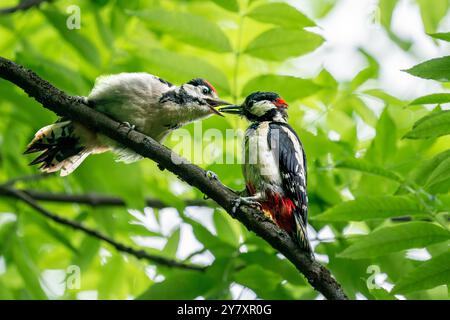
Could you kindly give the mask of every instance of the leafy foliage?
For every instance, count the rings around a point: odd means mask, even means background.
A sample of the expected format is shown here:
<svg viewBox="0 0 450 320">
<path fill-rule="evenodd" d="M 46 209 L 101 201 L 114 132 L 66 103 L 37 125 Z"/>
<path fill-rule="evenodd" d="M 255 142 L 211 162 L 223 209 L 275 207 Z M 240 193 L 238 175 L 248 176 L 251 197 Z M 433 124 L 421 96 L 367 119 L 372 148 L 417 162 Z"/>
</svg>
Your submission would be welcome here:
<svg viewBox="0 0 450 320">
<path fill-rule="evenodd" d="M 264 32 L 248 44 L 248 45 L 244 52 L 256 57 L 269 60 L 282 61 L 290 57 L 300 56 L 317 48 L 323 43 L 323 39 L 319 35 L 302 30 L 275 28 Z"/>
<path fill-rule="evenodd" d="M 399 225 L 388 227 L 383 227 L 374 231 L 370 234 L 359 239 L 345 250 L 338 256 L 345 257 L 356 259 L 376 257 L 382 255 L 411 248 L 424 247 L 436 243 L 443 242 L 449 239 L 450 233 L 439 226 L 424 222 L 410 222 Z"/>
<path fill-rule="evenodd" d="M 402 278 L 399 281 L 393 291 L 397 293 L 400 292 L 404 293 L 418 290 L 432 288 L 438 285 L 448 285 L 450 277 L 450 255 L 448 252 L 438 256 L 431 260 L 422 264 L 416 269 L 407 274 Z"/>
<path fill-rule="evenodd" d="M 445 56 L 447 57 L 438 58 L 430 60 L 426 62 L 420 64 L 406 71 L 412 75 L 427 79 L 431 79 L 439 81 L 450 81 L 450 56 Z"/>
<path fill-rule="evenodd" d="M 450 196 L 450 112 L 445 104 L 449 103 L 450 57 L 438 57 L 407 69 L 408 74 L 442 84 L 438 93 L 419 97 L 410 103 L 381 89 L 381 62 L 363 49 L 357 51 L 365 65 L 349 80 L 336 79 L 332 71 L 322 68 L 312 76 L 299 71 L 297 57 L 308 59 L 326 52 L 327 35 L 321 35 L 320 24 L 339 1 L 309 1 L 309 13 L 293 2 L 255 0 L 167 1 L 79 1 L 82 28 L 71 30 L 66 25 L 70 0 L 46 2 L 38 8 L 0 17 L 0 47 L 4 56 L 25 65 L 61 89 L 75 95 L 87 95 L 97 76 L 111 73 L 145 71 L 179 85 L 195 77 L 204 77 L 216 87 L 221 98 L 239 103 L 249 92 L 266 90 L 278 92 L 289 104 L 289 122 L 300 136 L 308 157 L 309 214 L 312 230 L 310 236 L 319 259 L 326 257 L 326 265 L 351 299 L 361 295 L 369 299 L 397 299 L 397 293 L 408 299 L 448 298 L 450 257 L 448 252 Z M 201 193 L 147 160 L 128 165 L 116 163 L 110 153 L 90 157 L 71 176 L 17 181 L 14 187 L 51 193 L 80 194 L 104 194 L 122 198 L 127 206 L 109 207 L 47 202 L 41 204 L 59 215 L 94 228 L 123 243 L 162 257 L 207 266 L 205 272 L 180 270 L 153 264 L 116 251 L 104 242 L 46 220 L 20 202 L 0 194 L 0 299 L 80 299 L 92 297 L 111 299 L 137 298 L 142 299 L 225 299 L 238 298 L 232 289 L 242 285 L 242 297 L 250 288 L 259 299 L 314 299 L 317 294 L 290 262 L 212 203 L 204 201 L 204 207 L 187 207 L 185 200 L 204 200 Z M 37 173 L 22 152 L 38 129 L 56 120 L 56 116 L 5 81 L 0 81 L 0 184 L 18 177 Z M 207 143 L 202 135 L 191 140 L 193 155 L 207 154 L 214 164 L 199 162 L 200 167 L 216 172 L 222 182 L 239 191 L 244 187 L 239 163 L 223 164 L 225 157 L 240 158 L 230 150 L 240 150 L 238 136 L 224 140 L 229 129 L 244 130 L 248 124 L 241 119 L 212 117 L 202 122 L 202 130 L 213 129 L 224 137 Z M 448 8 L 448 0 L 416 0 L 425 30 L 435 43 L 450 40 L 449 32 L 440 32 L 439 25 Z M 380 23 L 390 40 L 403 51 L 418 56 L 410 39 L 401 38 L 391 28 L 398 0 L 379 0 Z M 377 265 L 395 289 L 367 287 L 368 267 Z M 80 267 L 81 287 L 68 286 L 68 281 L 47 274 L 59 269 L 69 280 L 68 266 Z M 420 248 L 428 252 L 427 261 L 413 261 L 407 251 Z M 171 208 L 143 208 L 147 197 L 159 200 Z M 172 148 L 179 142 L 174 134 L 163 143 Z M 196 133 L 197 125 L 188 125 L 187 132 Z M 361 127 L 372 134 L 361 136 Z"/>
</svg>

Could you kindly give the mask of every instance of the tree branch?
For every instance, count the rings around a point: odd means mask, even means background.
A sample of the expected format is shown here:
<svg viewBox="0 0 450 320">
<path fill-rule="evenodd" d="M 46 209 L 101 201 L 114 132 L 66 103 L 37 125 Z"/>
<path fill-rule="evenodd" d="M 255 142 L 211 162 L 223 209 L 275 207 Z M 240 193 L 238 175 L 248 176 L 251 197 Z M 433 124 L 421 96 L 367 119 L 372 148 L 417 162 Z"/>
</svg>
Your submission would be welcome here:
<svg viewBox="0 0 450 320">
<path fill-rule="evenodd" d="M 39 201 L 62 203 L 74 203 L 88 205 L 93 207 L 106 206 L 125 206 L 126 204 L 122 198 L 106 195 L 91 193 L 77 195 L 73 194 L 55 193 L 44 192 L 26 189 L 24 190 L 19 190 L 32 198 Z M 145 198 L 146 206 L 158 209 L 168 208 L 171 206 L 156 198 Z M 207 206 L 207 201 L 191 199 L 185 201 L 186 206 Z M 0 194 L 2 194 L 2 190 L 0 188 Z"/>
<path fill-rule="evenodd" d="M 73 229 L 83 232 L 88 235 L 110 244 L 117 250 L 134 256 L 139 259 L 145 259 L 149 261 L 163 266 L 179 268 L 189 270 L 204 271 L 205 267 L 187 264 L 155 255 L 151 255 L 143 250 L 138 250 L 120 243 L 96 230 L 87 227 L 80 223 L 57 215 L 39 205 L 34 199 L 24 192 L 7 186 L 0 186 L 0 193 L 9 195 L 25 203 L 44 216 L 59 224 L 71 227 Z"/>
<path fill-rule="evenodd" d="M 106 135 L 143 156 L 155 161 L 161 166 L 175 174 L 182 180 L 197 188 L 221 206 L 231 215 L 240 221 L 249 229 L 267 241 L 270 245 L 281 253 L 294 264 L 299 271 L 303 273 L 311 285 L 329 299 L 348 299 L 340 285 L 326 268 L 317 262 L 310 259 L 308 255 L 302 251 L 287 233 L 279 228 L 257 210 L 249 207 L 241 207 L 234 215 L 232 214 L 233 200 L 238 199 L 236 195 L 217 180 L 209 178 L 204 170 L 190 163 L 151 138 L 133 130 L 131 131 L 105 115 L 98 112 L 83 104 L 80 100 L 66 94 L 38 76 L 33 72 L 9 60 L 0 57 L 0 76 L 20 87 L 30 96 L 47 108 L 62 116 L 66 116 Z"/>
<path fill-rule="evenodd" d="M 51 0 L 24 0 L 22 1 L 21 1 L 15 6 L 7 8 L 0 9 L 0 15 L 14 13 L 18 11 L 25 11 L 33 7 L 39 6 L 41 3 Z"/>
</svg>

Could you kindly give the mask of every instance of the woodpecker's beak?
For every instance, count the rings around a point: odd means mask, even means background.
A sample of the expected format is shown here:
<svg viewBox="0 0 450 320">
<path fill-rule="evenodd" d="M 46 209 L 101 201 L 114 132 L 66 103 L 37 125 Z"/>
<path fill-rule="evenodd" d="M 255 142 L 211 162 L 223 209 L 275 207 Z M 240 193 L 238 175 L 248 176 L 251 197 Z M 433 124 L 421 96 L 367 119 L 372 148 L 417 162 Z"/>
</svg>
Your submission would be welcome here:
<svg viewBox="0 0 450 320">
<path fill-rule="evenodd" d="M 213 112 L 218 115 L 223 117 L 223 115 L 219 112 L 220 111 L 214 108 L 216 107 L 226 105 L 230 105 L 231 103 L 218 99 L 216 99 L 206 98 L 205 100 L 212 111 Z"/>
<path fill-rule="evenodd" d="M 219 111 L 225 113 L 241 115 L 243 114 L 243 110 L 242 106 L 236 105 L 232 105 L 224 107 L 223 107 L 219 109 Z"/>
</svg>

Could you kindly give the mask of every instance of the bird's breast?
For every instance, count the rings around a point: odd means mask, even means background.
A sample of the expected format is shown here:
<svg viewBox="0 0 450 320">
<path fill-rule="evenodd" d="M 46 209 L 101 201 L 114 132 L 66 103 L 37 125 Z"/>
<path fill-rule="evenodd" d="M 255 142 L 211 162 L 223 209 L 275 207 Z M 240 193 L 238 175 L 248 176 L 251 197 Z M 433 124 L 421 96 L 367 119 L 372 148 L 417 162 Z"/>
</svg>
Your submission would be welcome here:
<svg viewBox="0 0 450 320">
<path fill-rule="evenodd" d="M 278 160 L 274 153 L 271 149 L 268 142 L 268 133 L 269 127 L 268 122 L 263 122 L 256 128 L 249 128 L 246 133 L 244 140 L 244 165 L 243 170 L 246 181 L 252 183 L 257 191 L 262 191 L 268 189 L 279 192 L 283 190 L 279 190 L 281 185 L 281 177 L 279 169 Z"/>
</svg>

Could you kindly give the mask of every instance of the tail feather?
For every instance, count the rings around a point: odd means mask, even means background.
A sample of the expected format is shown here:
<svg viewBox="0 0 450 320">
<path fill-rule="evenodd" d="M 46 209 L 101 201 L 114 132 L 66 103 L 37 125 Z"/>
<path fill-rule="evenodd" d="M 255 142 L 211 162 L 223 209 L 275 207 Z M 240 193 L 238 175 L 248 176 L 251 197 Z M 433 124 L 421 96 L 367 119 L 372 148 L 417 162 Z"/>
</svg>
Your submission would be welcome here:
<svg viewBox="0 0 450 320">
<path fill-rule="evenodd" d="M 83 151 L 74 156 L 71 157 L 62 162 L 62 165 L 60 169 L 61 171 L 61 176 L 66 176 L 73 172 L 85 159 L 85 158 L 91 154 L 91 152 L 87 150 L 83 150 Z"/>
<path fill-rule="evenodd" d="M 53 157 L 54 157 L 55 149 L 54 147 L 50 147 L 52 148 L 37 150 L 36 152 L 40 151 L 45 150 L 44 152 L 28 164 L 31 165 L 35 165 L 41 163 L 43 163 L 42 167 L 43 166 L 52 161 Z"/>
<path fill-rule="evenodd" d="M 40 169 L 45 172 L 55 172 L 61 169 L 61 175 L 65 175 L 69 174 L 78 167 L 81 163 L 91 152 L 81 143 L 80 138 L 75 132 L 75 125 L 70 121 L 63 121 L 45 127 L 39 130 L 23 154 L 29 154 L 39 152 L 43 152 L 29 164 L 31 165 L 41 164 Z"/>
<path fill-rule="evenodd" d="M 23 154 L 29 154 L 41 151 L 47 149 L 47 147 L 48 145 L 41 143 L 36 142 L 34 143 L 29 145 L 26 150 L 25 150 Z"/>
<path fill-rule="evenodd" d="M 300 216 L 296 214 L 294 214 L 296 226 L 296 229 L 295 236 L 298 242 L 302 248 L 303 249 L 310 255 L 310 257 L 314 259 L 314 256 L 313 251 L 307 236 L 307 228 L 305 224 Z"/>
</svg>

